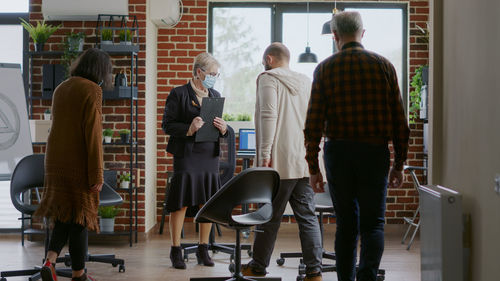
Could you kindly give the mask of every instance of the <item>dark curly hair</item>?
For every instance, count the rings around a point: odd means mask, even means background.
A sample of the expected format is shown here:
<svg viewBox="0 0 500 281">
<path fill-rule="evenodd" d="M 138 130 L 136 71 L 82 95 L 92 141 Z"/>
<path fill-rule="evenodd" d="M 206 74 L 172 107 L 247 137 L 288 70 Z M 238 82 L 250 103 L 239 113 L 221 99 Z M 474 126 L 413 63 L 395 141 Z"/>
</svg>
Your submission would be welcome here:
<svg viewBox="0 0 500 281">
<path fill-rule="evenodd" d="M 112 65 L 110 56 L 105 52 L 101 50 L 94 48 L 90 48 L 83 52 L 72 65 L 71 70 L 71 76 L 77 76 L 85 78 L 94 82 L 98 84 L 104 88 L 110 88 L 112 79 Z"/>
</svg>

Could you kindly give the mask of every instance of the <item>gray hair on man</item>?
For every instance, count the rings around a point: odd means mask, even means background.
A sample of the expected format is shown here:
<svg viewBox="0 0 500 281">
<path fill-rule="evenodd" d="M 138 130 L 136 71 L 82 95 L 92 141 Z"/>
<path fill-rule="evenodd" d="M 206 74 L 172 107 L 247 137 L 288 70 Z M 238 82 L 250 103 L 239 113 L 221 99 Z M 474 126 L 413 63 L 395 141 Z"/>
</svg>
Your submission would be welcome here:
<svg viewBox="0 0 500 281">
<path fill-rule="evenodd" d="M 220 63 L 209 53 L 205 52 L 197 55 L 194 60 L 193 70 L 193 74 L 196 78 L 197 74 L 196 70 L 198 69 L 198 68 L 204 71 L 205 71 L 212 66 L 216 65 L 219 69 L 220 67 Z"/>
<path fill-rule="evenodd" d="M 360 13 L 356 11 L 348 11 L 344 12 L 341 12 L 333 15 L 331 23 L 331 30 L 337 33 L 338 36 L 353 36 L 358 34 L 358 33 L 363 31 L 363 24 Z"/>
</svg>

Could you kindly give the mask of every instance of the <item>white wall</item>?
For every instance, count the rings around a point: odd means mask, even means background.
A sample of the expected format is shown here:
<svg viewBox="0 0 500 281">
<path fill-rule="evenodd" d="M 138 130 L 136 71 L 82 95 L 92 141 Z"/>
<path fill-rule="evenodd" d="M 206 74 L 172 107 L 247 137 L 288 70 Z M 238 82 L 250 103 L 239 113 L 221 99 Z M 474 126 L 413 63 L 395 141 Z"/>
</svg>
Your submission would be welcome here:
<svg viewBox="0 0 500 281">
<path fill-rule="evenodd" d="M 145 131 L 146 135 L 145 140 L 145 223 L 145 231 L 147 232 L 156 225 L 156 195 L 157 161 L 157 134 L 156 122 L 157 108 L 156 110 L 157 97 L 157 27 L 150 21 L 149 10 L 150 0 L 147 1 L 146 40 L 146 99 L 145 112 L 146 126 Z"/>
<path fill-rule="evenodd" d="M 431 67 L 433 71 L 431 79 L 432 93 L 431 162 L 432 183 L 446 186 L 459 191 L 463 194 L 465 212 L 470 213 L 472 217 L 472 281 L 499 281 L 500 271 L 500 195 L 494 192 L 494 175 L 500 173 L 500 19 L 497 15 L 500 10 L 500 0 L 432 0 L 434 22 L 432 33 L 434 37 L 431 56 Z"/>
</svg>

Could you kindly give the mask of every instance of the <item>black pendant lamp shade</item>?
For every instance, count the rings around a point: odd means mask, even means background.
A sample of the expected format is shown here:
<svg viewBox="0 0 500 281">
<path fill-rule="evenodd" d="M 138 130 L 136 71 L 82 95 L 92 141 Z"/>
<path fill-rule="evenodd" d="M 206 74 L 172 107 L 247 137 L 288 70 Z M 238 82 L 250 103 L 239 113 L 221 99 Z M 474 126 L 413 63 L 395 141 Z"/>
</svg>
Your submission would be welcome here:
<svg viewBox="0 0 500 281">
<path fill-rule="evenodd" d="M 298 63 L 317 63 L 317 56 L 313 53 L 311 53 L 311 50 L 309 46 L 309 2 L 307 2 L 307 43 L 305 51 L 306 52 L 299 55 Z"/>
<path fill-rule="evenodd" d="M 333 34 L 331 30 L 331 20 L 328 21 L 323 24 L 323 25 L 321 34 L 324 35 L 331 35 Z"/>
<path fill-rule="evenodd" d="M 307 46 L 305 52 L 299 55 L 299 59 L 298 62 L 301 63 L 317 63 L 317 58 L 316 54 L 313 53 L 312 54 L 309 46 Z"/>
</svg>

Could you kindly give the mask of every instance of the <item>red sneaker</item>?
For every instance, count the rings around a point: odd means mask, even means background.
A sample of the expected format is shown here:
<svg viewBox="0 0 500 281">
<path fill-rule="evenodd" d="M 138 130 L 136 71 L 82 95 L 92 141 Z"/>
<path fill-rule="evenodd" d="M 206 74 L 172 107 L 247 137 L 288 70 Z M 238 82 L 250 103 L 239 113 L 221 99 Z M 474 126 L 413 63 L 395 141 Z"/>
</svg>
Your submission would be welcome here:
<svg viewBox="0 0 500 281">
<path fill-rule="evenodd" d="M 41 269 L 40 273 L 41 275 L 42 281 L 57 281 L 57 277 L 55 267 L 49 260 L 46 260 L 46 261 Z"/>
</svg>

